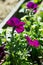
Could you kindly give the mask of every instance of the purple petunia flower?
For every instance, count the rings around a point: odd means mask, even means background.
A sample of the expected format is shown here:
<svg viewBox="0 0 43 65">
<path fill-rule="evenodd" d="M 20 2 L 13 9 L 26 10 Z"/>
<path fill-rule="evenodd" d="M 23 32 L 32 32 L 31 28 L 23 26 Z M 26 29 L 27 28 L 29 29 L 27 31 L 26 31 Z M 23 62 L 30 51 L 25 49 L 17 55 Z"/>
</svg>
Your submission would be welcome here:
<svg viewBox="0 0 43 65">
<path fill-rule="evenodd" d="M 1 61 L 5 55 L 4 48 L 4 46 L 0 46 L 0 63 Z"/>
<path fill-rule="evenodd" d="M 29 9 L 33 9 L 33 13 L 36 13 L 38 11 L 36 10 L 38 6 L 36 3 L 32 2 L 28 2 L 27 5 L 28 10 Z"/>
<path fill-rule="evenodd" d="M 26 23 L 20 21 L 18 18 L 14 17 L 13 17 L 9 20 L 8 20 L 6 24 L 12 27 L 15 27 L 15 30 L 19 33 L 20 33 L 24 31 L 24 27 L 22 26 Z"/>
<path fill-rule="evenodd" d="M 29 36 L 25 36 L 26 39 L 29 45 L 37 48 L 38 46 L 39 48 L 39 44 L 40 45 L 38 40 L 34 39 L 36 40 L 32 40 Z"/>
<path fill-rule="evenodd" d="M 38 5 L 33 2 L 28 2 L 27 4 L 27 8 L 32 9 L 36 9 Z"/>
<path fill-rule="evenodd" d="M 32 2 L 28 2 L 27 4 L 27 8 L 31 9 L 32 8 L 33 8 L 34 3 Z"/>
</svg>

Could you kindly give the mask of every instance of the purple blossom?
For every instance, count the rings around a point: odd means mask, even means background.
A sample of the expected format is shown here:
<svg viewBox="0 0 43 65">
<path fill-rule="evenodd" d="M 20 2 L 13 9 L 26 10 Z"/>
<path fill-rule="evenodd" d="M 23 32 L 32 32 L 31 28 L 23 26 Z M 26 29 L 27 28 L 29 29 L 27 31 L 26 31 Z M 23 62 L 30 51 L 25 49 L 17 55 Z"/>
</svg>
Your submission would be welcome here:
<svg viewBox="0 0 43 65">
<path fill-rule="evenodd" d="M 33 2 L 28 2 L 27 4 L 27 8 L 32 9 L 36 9 L 38 5 Z"/>
<path fill-rule="evenodd" d="M 33 10 L 33 13 L 36 13 L 37 11 L 38 10 Z"/>
<path fill-rule="evenodd" d="M 36 13 L 37 11 L 37 9 L 38 5 L 36 3 L 32 2 L 28 2 L 27 5 L 28 10 L 29 9 L 33 9 L 33 13 Z"/>
<path fill-rule="evenodd" d="M 33 9 L 34 3 L 32 2 L 28 2 L 27 4 L 27 8 L 31 9 L 32 7 Z"/>
<path fill-rule="evenodd" d="M 0 46 L 0 62 L 2 60 L 5 55 L 4 48 L 4 46 Z"/>
<path fill-rule="evenodd" d="M 36 47 L 40 47 L 38 46 L 40 45 L 38 40 L 36 39 L 32 40 L 29 36 L 25 36 L 26 39 L 28 43 L 28 45 L 38 48 Z"/>
<path fill-rule="evenodd" d="M 38 5 L 34 3 L 33 9 L 37 9 Z"/>
<path fill-rule="evenodd" d="M 6 24 L 12 27 L 15 27 L 15 30 L 19 33 L 20 33 L 24 31 L 24 27 L 22 26 L 26 23 L 20 21 L 18 18 L 14 17 L 13 17 L 9 20 L 8 20 Z"/>
</svg>

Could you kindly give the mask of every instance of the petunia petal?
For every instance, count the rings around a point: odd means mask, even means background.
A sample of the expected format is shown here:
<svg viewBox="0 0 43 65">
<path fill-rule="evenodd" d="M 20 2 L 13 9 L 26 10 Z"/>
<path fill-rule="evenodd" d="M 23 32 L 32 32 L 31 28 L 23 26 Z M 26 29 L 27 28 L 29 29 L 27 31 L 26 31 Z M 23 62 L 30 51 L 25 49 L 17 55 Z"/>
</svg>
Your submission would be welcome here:
<svg viewBox="0 0 43 65">
<path fill-rule="evenodd" d="M 25 36 L 26 39 L 29 45 L 33 46 L 33 42 L 31 38 L 29 36 Z"/>
<path fill-rule="evenodd" d="M 32 7 L 33 9 L 34 3 L 32 2 L 28 2 L 27 4 L 27 8 L 31 9 Z"/>
<path fill-rule="evenodd" d="M 15 26 L 13 21 L 12 18 L 8 20 L 6 24 L 12 27 L 14 27 Z"/>
<path fill-rule="evenodd" d="M 36 13 L 37 11 L 38 10 L 33 10 L 33 13 Z"/>
<path fill-rule="evenodd" d="M 25 25 L 25 22 L 21 22 L 21 20 L 17 26 L 21 26 Z"/>
<path fill-rule="evenodd" d="M 13 27 L 19 24 L 20 20 L 18 18 L 14 17 L 12 17 L 12 18 L 8 20 L 6 24 L 12 27 Z"/>
<path fill-rule="evenodd" d="M 36 9 L 38 6 L 38 5 L 34 3 L 34 7 L 32 8 Z"/>
<path fill-rule="evenodd" d="M 32 40 L 29 36 L 25 36 L 26 39 L 29 45 L 35 47 L 36 48 L 40 45 L 38 40 L 34 39 L 36 40 Z"/>
<path fill-rule="evenodd" d="M 23 26 L 19 26 L 21 27 L 16 28 L 16 30 L 19 34 L 20 33 L 24 31 L 24 27 Z"/>
<path fill-rule="evenodd" d="M 33 43 L 34 46 L 37 47 L 40 45 L 38 40 L 34 40 Z"/>
</svg>

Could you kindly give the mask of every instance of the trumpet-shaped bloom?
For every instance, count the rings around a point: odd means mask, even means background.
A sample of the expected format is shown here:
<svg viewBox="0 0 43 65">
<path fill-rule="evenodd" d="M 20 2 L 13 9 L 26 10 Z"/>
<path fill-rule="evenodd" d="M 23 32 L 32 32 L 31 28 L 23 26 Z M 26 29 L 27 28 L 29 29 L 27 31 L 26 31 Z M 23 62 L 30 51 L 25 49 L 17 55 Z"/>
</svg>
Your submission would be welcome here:
<svg viewBox="0 0 43 65">
<path fill-rule="evenodd" d="M 28 43 L 28 45 L 38 48 L 37 47 L 40 45 L 38 40 L 36 39 L 32 40 L 29 36 L 25 36 L 26 39 Z"/>
<path fill-rule="evenodd" d="M 23 32 L 24 31 L 24 27 L 23 27 L 25 23 L 20 21 L 18 18 L 14 17 L 11 18 L 11 19 L 7 21 L 7 25 L 8 25 L 15 28 L 15 30 L 19 33 Z"/>
</svg>

